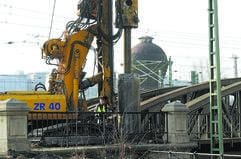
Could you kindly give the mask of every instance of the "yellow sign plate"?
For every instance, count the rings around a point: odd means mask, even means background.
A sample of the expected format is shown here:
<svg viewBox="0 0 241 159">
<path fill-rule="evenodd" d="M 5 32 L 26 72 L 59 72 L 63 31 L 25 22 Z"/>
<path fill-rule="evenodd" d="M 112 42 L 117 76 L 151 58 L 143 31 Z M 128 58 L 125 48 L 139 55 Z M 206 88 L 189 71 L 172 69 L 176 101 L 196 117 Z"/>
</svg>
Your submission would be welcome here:
<svg viewBox="0 0 241 159">
<path fill-rule="evenodd" d="M 26 93 L 28 94 L 21 93 L 23 94 L 19 94 L 15 93 L 17 94 L 1 94 L 0 96 L 0 100 L 5 100 L 11 98 L 13 98 L 17 100 L 25 102 L 30 108 L 31 110 L 29 111 L 34 112 L 66 112 L 67 110 L 66 99 L 64 95 L 50 95 L 40 94 L 34 93 L 35 94 Z"/>
</svg>

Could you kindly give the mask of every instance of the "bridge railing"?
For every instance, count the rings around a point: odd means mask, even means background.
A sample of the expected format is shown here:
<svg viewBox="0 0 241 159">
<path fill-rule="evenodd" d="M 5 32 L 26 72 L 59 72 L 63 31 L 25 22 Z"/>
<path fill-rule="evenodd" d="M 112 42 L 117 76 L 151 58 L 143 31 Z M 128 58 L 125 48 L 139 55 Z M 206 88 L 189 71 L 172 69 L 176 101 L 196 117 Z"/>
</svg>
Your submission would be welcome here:
<svg viewBox="0 0 241 159">
<path fill-rule="evenodd" d="M 203 114 L 205 113 L 200 114 L 196 113 L 192 114 L 188 114 L 187 117 L 187 127 L 188 133 L 191 139 L 207 139 L 210 137 L 209 120 L 210 116 L 209 113 Z M 230 116 L 233 118 L 227 117 L 227 115 L 223 113 L 223 137 L 226 138 L 232 138 L 241 137 L 240 118 L 241 117 L 240 114 L 236 115 L 235 118 L 238 116 L 240 117 L 236 120 L 234 120 L 233 116 Z"/>
<path fill-rule="evenodd" d="M 162 158 L 170 159 L 179 158 L 185 158 L 196 159 L 200 158 L 211 159 L 215 157 L 215 158 L 220 159 L 228 158 L 231 159 L 241 158 L 241 155 L 229 154 L 217 154 L 203 153 L 199 153 L 193 152 L 195 153 L 187 152 L 182 152 L 166 151 L 159 151 L 152 150 L 148 151 L 151 153 L 155 153 L 160 154 Z"/>
<path fill-rule="evenodd" d="M 189 135 L 191 139 L 201 139 L 203 136 L 208 137 L 209 133 L 209 114 L 200 114 L 194 113 L 196 114 L 188 114 L 187 117 L 187 130 Z"/>
<path fill-rule="evenodd" d="M 79 112 L 70 112 L 66 113 L 30 113 L 28 117 L 28 138 L 54 138 L 63 139 L 67 142 L 72 142 L 69 138 L 84 137 L 88 140 L 90 138 L 97 140 L 99 140 L 99 144 L 109 142 L 137 142 L 156 142 L 160 143 L 163 142 L 163 135 L 168 133 L 165 131 L 165 127 L 166 121 L 165 114 L 161 112 L 150 112 L 146 113 L 136 112 L 120 113 L 122 112 L 111 113 Z"/>
</svg>

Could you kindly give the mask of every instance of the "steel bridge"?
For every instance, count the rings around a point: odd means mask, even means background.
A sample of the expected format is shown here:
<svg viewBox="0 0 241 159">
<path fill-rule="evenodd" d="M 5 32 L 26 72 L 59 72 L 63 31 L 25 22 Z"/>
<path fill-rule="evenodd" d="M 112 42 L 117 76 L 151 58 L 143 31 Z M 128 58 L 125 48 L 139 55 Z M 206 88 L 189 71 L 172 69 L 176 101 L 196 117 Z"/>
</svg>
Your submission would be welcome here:
<svg viewBox="0 0 241 159">
<path fill-rule="evenodd" d="M 160 111 L 166 103 L 178 100 L 187 105 L 189 112 L 187 117 L 188 121 L 188 134 L 190 135 L 190 139 L 203 143 L 207 144 L 209 143 L 210 135 L 209 119 L 210 115 L 209 98 L 209 82 L 199 84 L 191 86 L 179 88 L 156 96 L 148 99 L 141 102 L 141 110 L 149 112 L 156 112 Z M 221 81 L 222 85 L 222 99 L 223 129 L 224 143 L 228 143 L 231 142 L 232 144 L 236 142 L 241 143 L 241 78 L 234 78 L 232 79 L 224 79 Z"/>
</svg>

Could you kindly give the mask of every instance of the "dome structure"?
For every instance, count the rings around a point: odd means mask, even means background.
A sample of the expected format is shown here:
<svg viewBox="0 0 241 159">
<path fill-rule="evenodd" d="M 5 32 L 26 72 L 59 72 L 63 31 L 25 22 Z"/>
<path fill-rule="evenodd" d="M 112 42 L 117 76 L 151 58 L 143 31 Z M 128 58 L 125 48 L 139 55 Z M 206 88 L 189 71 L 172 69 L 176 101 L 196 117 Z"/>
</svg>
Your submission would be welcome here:
<svg viewBox="0 0 241 159">
<path fill-rule="evenodd" d="M 157 45 L 151 42 L 155 38 L 148 36 L 144 36 L 139 38 L 141 42 L 134 47 L 132 49 L 132 54 L 134 59 L 139 60 L 145 60 L 162 61 L 167 61 L 167 57 L 164 51 Z"/>
<path fill-rule="evenodd" d="M 149 90 L 156 89 L 160 87 L 163 87 L 163 81 L 165 77 L 167 71 L 168 63 L 167 57 L 165 53 L 162 48 L 152 42 L 154 38 L 149 36 L 139 37 L 140 43 L 133 47 L 132 50 L 133 69 L 132 70 L 133 72 L 138 74 L 140 78 L 141 85 L 141 89 L 144 90 Z"/>
</svg>

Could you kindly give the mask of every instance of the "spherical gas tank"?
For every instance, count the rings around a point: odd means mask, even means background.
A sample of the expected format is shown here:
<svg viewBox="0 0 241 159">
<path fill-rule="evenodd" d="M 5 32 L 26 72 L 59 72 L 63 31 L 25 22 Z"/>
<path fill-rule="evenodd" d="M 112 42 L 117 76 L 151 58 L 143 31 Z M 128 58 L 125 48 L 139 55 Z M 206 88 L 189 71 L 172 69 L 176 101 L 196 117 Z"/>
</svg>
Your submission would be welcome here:
<svg viewBox="0 0 241 159">
<path fill-rule="evenodd" d="M 140 41 L 141 42 L 132 48 L 132 52 L 133 60 L 143 60 L 160 61 L 167 61 L 167 57 L 165 53 L 162 49 L 162 48 L 152 42 L 153 38 L 149 36 L 139 37 Z"/>
<path fill-rule="evenodd" d="M 152 42 L 153 41 L 153 37 L 148 36 L 144 36 L 144 37 L 139 38 L 141 42 L 132 48 L 132 52 L 133 72 L 139 75 L 141 83 L 141 86 L 140 86 L 142 90 L 149 90 L 156 89 L 162 87 L 163 87 L 163 80 L 165 77 L 167 71 L 168 63 L 167 57 L 165 53 L 162 48 Z"/>
</svg>

